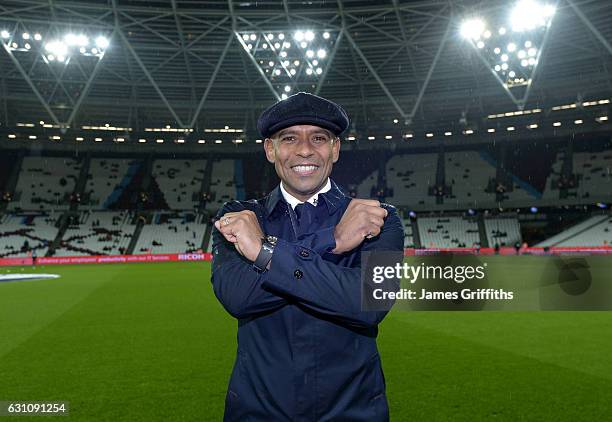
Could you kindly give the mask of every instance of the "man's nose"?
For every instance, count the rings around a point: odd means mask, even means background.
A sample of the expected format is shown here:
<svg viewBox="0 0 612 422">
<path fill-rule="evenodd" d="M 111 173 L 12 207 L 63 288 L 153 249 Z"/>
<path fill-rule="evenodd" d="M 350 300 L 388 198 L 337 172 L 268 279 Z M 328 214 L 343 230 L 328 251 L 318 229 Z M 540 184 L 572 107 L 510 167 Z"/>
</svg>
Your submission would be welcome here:
<svg viewBox="0 0 612 422">
<path fill-rule="evenodd" d="M 309 140 L 307 139 L 302 139 L 298 141 L 298 143 L 296 153 L 298 155 L 303 157 L 307 157 L 312 155 L 313 153 L 313 149 L 311 144 Z"/>
</svg>

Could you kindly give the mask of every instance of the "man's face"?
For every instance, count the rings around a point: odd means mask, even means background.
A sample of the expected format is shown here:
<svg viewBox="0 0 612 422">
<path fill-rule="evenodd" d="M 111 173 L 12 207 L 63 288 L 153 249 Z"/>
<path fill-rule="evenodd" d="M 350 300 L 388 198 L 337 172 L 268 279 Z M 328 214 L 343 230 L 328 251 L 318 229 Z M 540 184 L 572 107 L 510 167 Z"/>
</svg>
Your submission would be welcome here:
<svg viewBox="0 0 612 422">
<path fill-rule="evenodd" d="M 323 187 L 332 170 L 333 163 L 337 161 L 339 155 L 340 141 L 328 130 L 312 125 L 296 125 L 281 130 L 265 140 L 264 147 L 268 161 L 274 164 L 277 173 L 287 191 L 301 201 L 305 201 Z"/>
</svg>

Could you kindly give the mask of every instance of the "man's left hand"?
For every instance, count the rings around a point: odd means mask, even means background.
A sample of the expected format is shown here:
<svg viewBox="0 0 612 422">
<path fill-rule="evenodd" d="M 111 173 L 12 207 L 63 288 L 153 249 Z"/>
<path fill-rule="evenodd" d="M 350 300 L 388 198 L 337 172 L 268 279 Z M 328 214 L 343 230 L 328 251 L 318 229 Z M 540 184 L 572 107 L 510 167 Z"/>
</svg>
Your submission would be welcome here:
<svg viewBox="0 0 612 422">
<path fill-rule="evenodd" d="M 255 261 L 262 247 L 262 241 L 264 234 L 260 226 L 256 215 L 253 211 L 247 210 L 236 212 L 229 212 L 225 214 L 218 220 L 214 224 L 217 230 L 219 230 L 227 240 L 233 243 L 237 251 L 246 258 L 251 261 Z"/>
</svg>

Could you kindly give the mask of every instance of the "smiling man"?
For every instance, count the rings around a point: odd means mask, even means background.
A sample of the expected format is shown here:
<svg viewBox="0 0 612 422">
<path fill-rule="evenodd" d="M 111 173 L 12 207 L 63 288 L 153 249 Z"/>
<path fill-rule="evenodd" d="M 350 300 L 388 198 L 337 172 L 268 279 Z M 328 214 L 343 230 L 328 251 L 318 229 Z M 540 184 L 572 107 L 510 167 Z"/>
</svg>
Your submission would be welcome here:
<svg viewBox="0 0 612 422">
<path fill-rule="evenodd" d="M 225 421 L 383 421 L 389 420 L 384 378 L 376 343 L 378 325 L 386 315 L 386 311 L 370 312 L 362 310 L 361 289 L 361 253 L 371 251 L 401 251 L 403 247 L 403 228 L 395 208 L 374 200 L 349 198 L 329 177 L 340 152 L 340 136 L 350 124 L 347 114 L 339 105 L 315 95 L 299 93 L 273 105 L 262 113 L 258 121 L 258 129 L 265 138 L 264 148 L 268 161 L 274 165 L 281 182 L 267 197 L 257 200 L 228 202 L 218 214 L 213 235 L 213 267 L 212 282 L 216 296 L 228 312 L 238 320 L 238 350 L 225 401 Z"/>
</svg>

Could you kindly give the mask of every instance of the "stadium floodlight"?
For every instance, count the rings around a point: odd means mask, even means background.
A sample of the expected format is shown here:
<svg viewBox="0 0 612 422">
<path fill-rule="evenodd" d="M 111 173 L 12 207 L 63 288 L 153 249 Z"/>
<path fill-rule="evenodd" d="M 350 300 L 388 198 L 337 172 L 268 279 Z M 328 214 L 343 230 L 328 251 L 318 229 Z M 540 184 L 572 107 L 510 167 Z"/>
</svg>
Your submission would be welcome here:
<svg viewBox="0 0 612 422">
<path fill-rule="evenodd" d="M 31 45 L 29 43 L 25 43 L 24 48 L 25 46 L 26 51 L 27 50 L 31 49 Z"/>
<path fill-rule="evenodd" d="M 283 93 L 281 96 L 281 99 L 284 100 L 288 98 L 287 94 Z"/>
<path fill-rule="evenodd" d="M 267 43 L 263 43 L 262 46 L 263 49 L 267 49 L 268 48 L 268 44 Z"/>
<path fill-rule="evenodd" d="M 530 129 L 536 129 L 538 128 L 538 124 L 531 124 L 527 127 Z"/>
<path fill-rule="evenodd" d="M 269 61 L 268 64 L 271 68 L 272 67 L 274 66 L 274 61 Z"/>
<path fill-rule="evenodd" d="M 283 33 L 280 33 L 278 36 L 278 37 L 280 40 L 284 40 L 285 36 Z"/>
<path fill-rule="evenodd" d="M 467 20 L 462 23 L 461 28 L 461 34 L 464 38 L 472 40 L 478 40 L 485 31 L 485 24 L 483 20 L 478 18 L 473 18 Z"/>
<path fill-rule="evenodd" d="M 501 66 L 499 65 L 495 65 L 494 70 L 497 72 L 501 71 Z"/>
<path fill-rule="evenodd" d="M 477 44 L 476 44 L 479 49 L 481 49 L 485 47 L 485 43 L 482 41 L 478 41 Z"/>
<path fill-rule="evenodd" d="M 310 42 L 314 40 L 315 36 L 315 34 L 311 31 L 306 31 L 304 34 L 304 36 L 305 40 Z"/>
<path fill-rule="evenodd" d="M 50 54 L 46 56 L 49 61 L 53 61 L 55 60 L 55 56 L 52 54 Z"/>
<path fill-rule="evenodd" d="M 582 119 L 578 119 L 574 121 L 574 124 L 578 125 L 583 123 L 583 120 Z"/>
<path fill-rule="evenodd" d="M 449 132 L 445 132 L 444 135 L 447 136 L 452 136 L 452 132 L 448 131 Z"/>
<path fill-rule="evenodd" d="M 83 142 L 84 140 L 84 138 L 82 137 L 77 137 L 74 139 L 78 142 Z"/>
<path fill-rule="evenodd" d="M 306 74 L 308 75 L 312 75 L 313 71 L 311 68 L 307 68 L 306 70 Z"/>
<path fill-rule="evenodd" d="M 11 139 L 15 139 L 16 137 L 16 135 L 14 134 L 8 134 L 8 138 Z"/>
<path fill-rule="evenodd" d="M 280 57 L 285 58 L 287 56 L 287 52 L 285 51 L 281 51 L 279 55 Z"/>
<path fill-rule="evenodd" d="M 284 88 L 284 91 L 288 93 L 289 92 L 291 91 L 291 87 L 288 85 L 287 84 Z"/>
<path fill-rule="evenodd" d="M 300 44 L 301 49 L 302 48 L 306 48 L 308 44 L 306 41 L 302 41 Z"/>
<path fill-rule="evenodd" d="M 317 56 L 319 59 L 323 59 L 325 58 L 327 54 L 326 50 L 322 49 L 319 49 L 317 52 Z"/>
<path fill-rule="evenodd" d="M 274 38 L 274 34 L 271 33 L 267 34 L 268 41 L 269 40 L 273 40 Z"/>
<path fill-rule="evenodd" d="M 532 30 L 540 26 L 546 26 L 550 23 L 551 19 L 555 12 L 555 8 L 550 5 L 543 5 L 533 0 L 520 0 L 515 6 L 511 13 L 510 20 L 513 31 L 518 32 L 522 32 Z"/>
<path fill-rule="evenodd" d="M 529 65 L 529 61 L 527 59 L 523 59 L 522 61 L 521 59 L 521 66 L 523 67 L 527 67 Z"/>
<path fill-rule="evenodd" d="M 515 127 L 513 126 L 509 126 L 505 129 L 507 129 L 507 131 L 514 131 L 515 129 Z"/>
<path fill-rule="evenodd" d="M 513 71 L 510 71 L 508 75 L 509 75 L 510 78 L 514 78 L 516 75 L 517 74 Z"/>
<path fill-rule="evenodd" d="M 304 39 L 304 32 L 300 31 L 296 31 L 294 34 L 294 39 L 299 42 L 302 42 Z"/>
<path fill-rule="evenodd" d="M 330 33 L 328 32 L 324 32 L 322 35 L 324 39 L 329 39 L 330 37 Z"/>
<path fill-rule="evenodd" d="M 256 139 L 255 142 L 258 143 L 262 143 L 262 140 L 260 139 Z"/>
<path fill-rule="evenodd" d="M 502 27 L 500 27 L 498 31 L 498 34 L 501 35 L 505 35 L 507 31 L 506 32 L 506 28 Z"/>
<path fill-rule="evenodd" d="M 163 139 L 159 138 L 161 139 L 156 139 L 156 143 L 160 143 L 158 144 L 164 143 L 164 139 Z"/>
<path fill-rule="evenodd" d="M 32 140 L 36 140 L 37 138 L 37 136 L 35 135 L 29 135 L 28 138 Z"/>
<path fill-rule="evenodd" d="M 93 139 L 95 140 L 93 141 L 98 142 L 102 142 L 102 138 L 98 137 L 97 137 Z"/>
<path fill-rule="evenodd" d="M 393 123 L 395 124 L 399 123 L 399 120 L 397 119 L 393 119 Z"/>
<path fill-rule="evenodd" d="M 510 57 L 506 54 L 502 54 L 501 56 L 501 60 L 504 62 L 507 62 L 509 58 Z"/>
<path fill-rule="evenodd" d="M 386 134 L 385 139 L 390 140 L 392 139 L 392 136 L 391 135 L 387 135 Z"/>
<path fill-rule="evenodd" d="M 251 34 L 250 36 L 250 40 L 253 41 L 255 41 L 257 38 L 256 34 Z"/>
<path fill-rule="evenodd" d="M 506 70 L 508 69 L 508 65 L 507 63 L 503 63 L 501 66 L 501 69 L 505 71 Z"/>
<path fill-rule="evenodd" d="M 291 43 L 287 41 L 284 41 L 282 45 L 284 49 L 289 49 L 291 47 Z"/>
<path fill-rule="evenodd" d="M 501 49 L 499 47 L 495 47 L 494 49 L 494 53 L 496 54 L 500 54 L 501 53 Z"/>
<path fill-rule="evenodd" d="M 296 73 L 296 71 L 293 67 L 292 70 L 291 68 L 289 72 L 290 74 L 290 75 L 294 76 Z"/>
<path fill-rule="evenodd" d="M 200 139 L 196 142 L 199 144 L 205 144 L 205 140 L 204 139 Z"/>
<path fill-rule="evenodd" d="M 34 35 L 34 39 L 37 41 L 41 41 L 42 37 L 40 33 L 35 33 Z"/>
<path fill-rule="evenodd" d="M 495 132 L 495 128 L 490 128 L 486 131 L 489 133 L 493 133 Z"/>
<path fill-rule="evenodd" d="M 50 53 L 56 56 L 66 56 L 68 53 L 68 48 L 66 44 L 60 41 L 50 41 L 52 42 L 48 42 L 45 46 L 45 50 L 46 50 Z"/>
<path fill-rule="evenodd" d="M 315 53 L 314 52 L 313 50 L 307 50 L 306 55 L 309 58 L 313 58 Z"/>
<path fill-rule="evenodd" d="M 278 50 L 279 49 L 281 48 L 281 44 L 278 42 L 277 41 L 274 45 L 274 48 Z"/>
<path fill-rule="evenodd" d="M 5 39 L 11 38 L 10 37 L 10 33 L 8 32 L 9 31 L 3 30 L 0 32 L 0 36 Z"/>
<path fill-rule="evenodd" d="M 25 40 L 29 40 L 30 38 L 30 34 L 28 32 L 24 32 L 22 35 L 22 38 Z"/>
<path fill-rule="evenodd" d="M 322 74 L 322 70 L 319 66 L 317 69 L 316 67 L 316 72 L 318 75 Z"/>
<path fill-rule="evenodd" d="M 555 127 L 559 127 L 561 126 L 561 122 L 554 122 L 553 125 Z"/>
<path fill-rule="evenodd" d="M 74 35 L 76 34 L 67 34 L 65 37 L 65 42 L 70 46 L 74 46 L 85 47 L 89 44 L 89 40 L 88 37 L 82 34 Z"/>
<path fill-rule="evenodd" d="M 293 65 L 295 66 L 299 66 L 300 62 L 299 60 L 294 60 Z"/>
<path fill-rule="evenodd" d="M 426 133 L 426 137 L 430 138 L 434 136 L 434 134 L 432 133 Z"/>
<path fill-rule="evenodd" d="M 318 66 L 319 63 L 318 60 L 317 61 L 316 59 L 312 61 L 312 65 L 314 66 Z"/>
<path fill-rule="evenodd" d="M 96 38 L 95 43 L 98 48 L 102 49 L 106 49 L 109 45 L 109 41 L 107 37 L 103 36 L 100 36 Z"/>
<path fill-rule="evenodd" d="M 517 54 L 517 56 L 519 59 L 523 59 L 525 58 L 527 54 L 524 50 L 520 50 Z"/>
<path fill-rule="evenodd" d="M 514 52 L 516 49 L 516 44 L 511 42 L 511 43 L 508 44 L 507 47 L 508 52 Z"/>
<path fill-rule="evenodd" d="M 247 34 L 243 34 L 242 38 L 243 38 L 244 41 L 248 41 L 249 39 L 249 35 Z"/>
<path fill-rule="evenodd" d="M 375 140 L 375 137 L 373 136 L 368 136 L 368 140 Z"/>
</svg>

